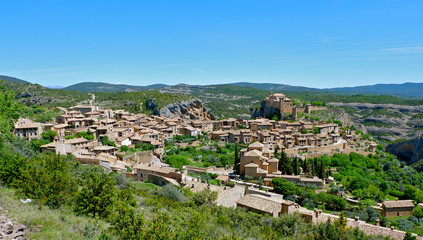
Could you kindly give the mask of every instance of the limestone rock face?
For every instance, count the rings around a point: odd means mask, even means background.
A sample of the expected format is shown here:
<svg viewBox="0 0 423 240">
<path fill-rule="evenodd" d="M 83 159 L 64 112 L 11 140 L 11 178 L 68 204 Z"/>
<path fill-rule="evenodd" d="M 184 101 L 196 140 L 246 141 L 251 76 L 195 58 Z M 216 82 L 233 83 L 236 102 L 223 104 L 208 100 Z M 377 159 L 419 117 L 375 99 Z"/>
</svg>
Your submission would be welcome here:
<svg viewBox="0 0 423 240">
<path fill-rule="evenodd" d="M 147 108 L 153 110 L 155 115 L 158 115 L 163 117 L 172 118 L 179 118 L 197 120 L 215 120 L 216 118 L 210 111 L 209 109 L 205 108 L 202 102 L 197 99 L 189 101 L 184 101 L 168 105 L 168 106 L 158 109 L 157 104 L 155 104 L 154 100 L 150 100 L 146 102 Z"/>
<path fill-rule="evenodd" d="M 0 216 L 0 239 L 12 239 L 21 240 L 28 239 L 25 235 L 27 230 L 26 226 L 18 224 L 14 222 L 10 219 L 8 219 L 4 216 Z"/>
<path fill-rule="evenodd" d="M 392 144 L 387 146 L 386 149 L 389 153 L 394 154 L 401 160 L 405 161 L 409 164 L 418 161 L 423 158 L 423 137 L 411 140 Z"/>
<path fill-rule="evenodd" d="M 336 102 L 328 104 L 334 106 L 347 107 L 351 109 L 352 113 L 349 114 L 354 125 L 358 129 L 363 130 L 363 132 L 368 132 L 382 139 L 389 141 L 400 139 L 410 139 L 417 138 L 423 135 L 423 120 L 419 117 L 414 117 L 423 112 L 423 106 L 410 106 L 390 104 L 353 103 L 342 103 Z"/>
</svg>

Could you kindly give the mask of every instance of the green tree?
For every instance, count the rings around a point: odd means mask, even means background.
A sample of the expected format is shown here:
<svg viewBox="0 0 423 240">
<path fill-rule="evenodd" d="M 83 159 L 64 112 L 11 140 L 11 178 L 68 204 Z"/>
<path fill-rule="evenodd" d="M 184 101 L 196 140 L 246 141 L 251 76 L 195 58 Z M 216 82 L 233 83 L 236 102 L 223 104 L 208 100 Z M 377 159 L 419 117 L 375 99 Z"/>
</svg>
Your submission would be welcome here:
<svg viewBox="0 0 423 240">
<path fill-rule="evenodd" d="M 292 164 L 293 172 L 294 175 L 299 175 L 299 164 L 297 156 L 295 156 L 292 162 L 293 166 Z"/>
<path fill-rule="evenodd" d="M 144 218 L 141 214 L 137 214 L 134 208 L 133 208 L 118 204 L 116 206 L 116 210 L 111 217 L 112 231 L 118 235 L 123 239 L 134 240 L 142 239 L 141 237 L 144 233 L 145 229 L 144 228 L 144 222 L 145 224 Z"/>
<path fill-rule="evenodd" d="M 345 213 L 344 214 L 343 210 L 339 216 L 339 218 L 334 221 L 334 226 L 342 230 L 346 230 L 345 229 L 347 225 L 347 219 Z"/>
<path fill-rule="evenodd" d="M 75 212 L 78 214 L 96 216 L 107 217 L 112 211 L 113 206 L 116 201 L 117 191 L 114 187 L 115 183 L 108 175 L 103 172 L 90 172 L 86 177 L 86 182 L 78 192 L 75 201 Z"/>
<path fill-rule="evenodd" d="M 234 158 L 235 158 L 234 169 L 238 174 L 240 170 L 240 164 L 239 149 L 238 144 L 235 144 Z"/>
<path fill-rule="evenodd" d="M 48 205 L 49 207 L 56 208 L 60 206 L 74 194 L 76 183 L 72 178 L 71 171 L 71 160 L 68 159 L 59 155 L 54 155 L 50 153 L 39 155 L 37 158 L 30 161 L 28 167 L 22 170 L 20 177 L 17 182 L 17 186 L 19 187 L 19 191 L 26 197 L 37 200 L 42 204 Z"/>
<path fill-rule="evenodd" d="M 27 166 L 27 159 L 23 158 L 19 153 L 17 154 L 13 152 L 4 150 L 3 151 L 0 155 L 0 181 L 7 185 L 9 185 L 13 183 L 20 178 L 21 174 L 22 173 L 20 172 L 25 170 Z"/>
<path fill-rule="evenodd" d="M 158 194 L 162 196 L 177 202 L 181 202 L 185 201 L 185 197 L 184 196 L 175 186 L 171 184 L 168 184 L 166 185 L 158 191 Z"/>
<path fill-rule="evenodd" d="M 206 189 L 203 190 L 194 194 L 192 198 L 193 202 L 197 205 L 207 204 L 211 204 L 215 202 L 217 199 L 218 194 L 214 191 L 212 191 L 206 188 Z"/>
<path fill-rule="evenodd" d="M 129 149 L 129 147 L 125 145 L 123 145 L 120 147 L 120 151 L 123 152 L 127 152 Z"/>
<path fill-rule="evenodd" d="M 417 217 L 418 218 L 423 218 L 423 207 L 417 206 L 417 208 L 416 206 L 412 212 L 413 216 Z"/>
<path fill-rule="evenodd" d="M 272 180 L 272 184 L 276 193 L 279 193 L 285 196 L 292 195 L 300 194 L 301 192 L 301 188 L 297 187 L 294 183 L 288 181 L 282 178 L 273 178 Z"/>
<path fill-rule="evenodd" d="M 292 163 L 291 165 L 291 160 L 285 152 L 285 151 L 282 150 L 281 152 L 281 156 L 279 161 L 278 170 L 283 174 L 291 175 L 293 172 Z"/>
<path fill-rule="evenodd" d="M 407 231 L 403 239 L 404 240 L 416 240 L 417 238 L 417 237 L 412 235 L 409 231 Z"/>
<path fill-rule="evenodd" d="M 47 140 L 51 142 L 55 139 L 53 138 L 57 136 L 57 133 L 55 131 L 51 130 L 46 130 L 48 131 L 43 131 L 45 132 L 41 133 L 41 137 L 45 140 Z"/>
<path fill-rule="evenodd" d="M 322 157 L 320 160 L 319 176 L 318 174 L 319 178 L 324 179 L 326 178 L 326 166 L 325 161 Z"/>
</svg>

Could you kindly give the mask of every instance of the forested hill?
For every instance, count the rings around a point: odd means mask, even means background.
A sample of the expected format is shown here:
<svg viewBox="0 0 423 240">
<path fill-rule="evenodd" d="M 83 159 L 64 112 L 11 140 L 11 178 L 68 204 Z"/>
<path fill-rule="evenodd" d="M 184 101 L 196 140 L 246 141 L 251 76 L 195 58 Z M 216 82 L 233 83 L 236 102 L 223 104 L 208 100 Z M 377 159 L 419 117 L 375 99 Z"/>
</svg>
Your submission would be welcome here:
<svg viewBox="0 0 423 240">
<path fill-rule="evenodd" d="M 161 88 L 166 86 L 168 85 L 161 84 L 157 84 L 146 86 L 138 86 L 122 84 L 111 84 L 100 82 L 82 82 L 84 83 L 80 83 L 69 86 L 63 89 L 84 92 L 89 92 L 87 93 L 94 92 L 125 92 L 144 91 L 148 90 Z"/>
<path fill-rule="evenodd" d="M 0 75 L 0 80 L 4 80 L 6 81 L 19 83 L 24 84 L 30 84 L 30 82 L 17 78 L 3 75 Z"/>
<path fill-rule="evenodd" d="M 396 96 L 404 98 L 423 98 L 423 83 L 404 83 L 402 84 L 380 84 L 364 86 L 350 87 L 338 88 L 324 89 L 323 91 L 340 94 L 362 94 L 385 95 L 389 95 Z"/>
<path fill-rule="evenodd" d="M 13 91 L 16 100 L 23 104 L 28 106 L 44 108 L 48 109 L 56 107 L 70 107 L 79 104 L 88 104 L 92 98 L 92 96 L 86 92 L 75 91 L 63 89 L 50 89 L 37 84 L 32 84 L 28 82 L 24 82 L 3 80 L 0 77 L 0 85 L 6 87 L 6 89 Z M 151 114 L 154 109 L 160 109 L 166 106 L 183 101 L 188 101 L 194 99 L 194 96 L 176 93 L 162 93 L 156 90 L 151 90 L 147 91 L 142 91 L 122 92 L 118 94 L 111 92 L 101 92 L 95 93 L 95 100 L 94 104 L 104 108 L 121 109 L 136 113 L 146 113 Z"/>
<path fill-rule="evenodd" d="M 414 83 L 392 84 L 381 84 L 351 87 L 327 88 L 324 89 L 310 88 L 299 86 L 292 86 L 284 84 L 270 83 L 257 83 L 239 82 L 237 83 L 233 83 L 232 85 L 247 87 L 252 87 L 252 88 L 269 90 L 278 91 L 313 91 L 323 93 L 329 93 L 347 95 L 383 95 L 394 96 L 402 98 L 423 98 L 423 83 Z"/>
</svg>

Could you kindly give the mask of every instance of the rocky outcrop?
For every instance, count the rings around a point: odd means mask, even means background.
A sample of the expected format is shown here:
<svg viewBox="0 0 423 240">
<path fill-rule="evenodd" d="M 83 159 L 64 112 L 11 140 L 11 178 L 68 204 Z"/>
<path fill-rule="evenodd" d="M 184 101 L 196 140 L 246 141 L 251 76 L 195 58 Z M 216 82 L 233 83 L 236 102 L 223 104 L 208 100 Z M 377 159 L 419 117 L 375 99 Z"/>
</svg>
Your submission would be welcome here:
<svg viewBox="0 0 423 240">
<path fill-rule="evenodd" d="M 422 159 L 423 159 L 423 137 L 415 139 L 391 144 L 386 147 L 386 150 L 390 153 L 396 155 L 399 159 L 408 163 L 409 164 L 413 163 Z"/>
<path fill-rule="evenodd" d="M 390 104 L 353 103 L 337 103 L 329 103 L 330 105 L 340 107 L 347 107 L 348 112 L 355 127 L 371 134 L 381 139 L 389 141 L 400 139 L 407 139 L 419 137 L 423 135 L 423 120 L 416 117 L 418 114 L 423 113 L 423 106 L 409 106 Z"/>
<path fill-rule="evenodd" d="M 9 219 L 4 216 L 0 215 L 0 239 L 10 239 L 23 240 L 28 239 L 25 235 L 27 231 L 27 227 L 19 224 L 10 219 Z"/>
<path fill-rule="evenodd" d="M 146 108 L 153 110 L 154 115 L 158 115 L 163 117 L 172 118 L 179 118 L 197 120 L 215 120 L 216 118 L 210 111 L 209 109 L 205 108 L 203 104 L 200 100 L 196 99 L 189 101 L 184 101 L 168 105 L 168 106 L 159 109 L 154 99 L 150 99 L 146 101 Z"/>
</svg>

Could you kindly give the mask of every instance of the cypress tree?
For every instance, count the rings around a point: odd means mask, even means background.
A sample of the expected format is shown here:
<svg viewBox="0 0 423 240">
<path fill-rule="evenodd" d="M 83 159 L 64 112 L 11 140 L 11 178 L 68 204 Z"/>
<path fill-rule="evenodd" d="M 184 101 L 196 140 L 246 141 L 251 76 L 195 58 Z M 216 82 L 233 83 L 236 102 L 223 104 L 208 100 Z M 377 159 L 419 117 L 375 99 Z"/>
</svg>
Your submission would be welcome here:
<svg viewBox="0 0 423 240">
<path fill-rule="evenodd" d="M 326 177 L 326 167 L 324 159 L 323 158 L 321 159 L 320 170 L 319 168 L 320 172 L 319 176 L 322 180 L 323 179 Z"/>
<path fill-rule="evenodd" d="M 239 153 L 238 144 L 235 144 L 235 151 L 234 155 L 235 159 L 234 169 L 238 174 L 240 170 L 240 160 Z"/>
<path fill-rule="evenodd" d="M 307 170 L 307 159 L 306 157 L 303 161 L 302 170 L 303 168 L 303 173 L 306 174 Z"/>
<path fill-rule="evenodd" d="M 298 159 L 296 155 L 295 158 L 293 160 L 292 165 L 293 169 L 293 173 L 294 175 L 298 175 L 299 174 L 299 170 Z"/>
</svg>

